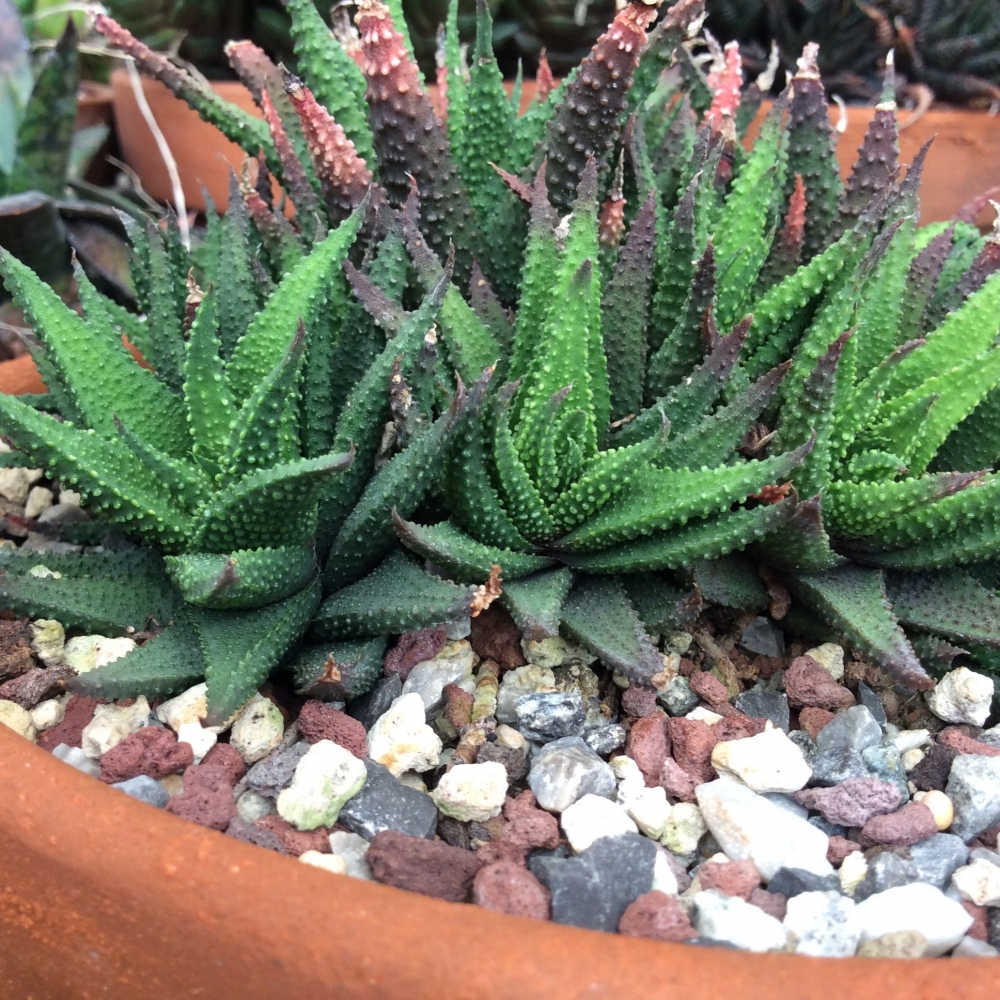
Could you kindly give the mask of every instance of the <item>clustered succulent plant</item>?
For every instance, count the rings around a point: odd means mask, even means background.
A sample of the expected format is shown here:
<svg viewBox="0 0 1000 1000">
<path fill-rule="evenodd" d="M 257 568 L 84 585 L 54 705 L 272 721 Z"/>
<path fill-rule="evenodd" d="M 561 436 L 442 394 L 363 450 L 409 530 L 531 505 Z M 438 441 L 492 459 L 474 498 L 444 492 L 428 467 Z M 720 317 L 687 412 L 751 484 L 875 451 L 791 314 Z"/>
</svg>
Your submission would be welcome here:
<svg viewBox="0 0 1000 1000">
<path fill-rule="evenodd" d="M 390 635 L 471 616 L 499 598 L 529 640 L 567 631 L 631 683 L 650 684 L 663 668 L 654 633 L 689 620 L 708 602 L 741 609 L 792 607 L 800 630 L 829 630 L 914 688 L 962 645 L 988 664 L 1000 641 L 993 566 L 1000 544 L 995 413 L 1000 395 L 1000 242 L 964 225 L 917 230 L 914 218 L 922 152 L 900 181 L 894 103 L 882 101 L 848 182 L 841 184 L 813 45 L 748 151 L 740 141 L 762 95 L 743 86 L 738 46 L 721 51 L 706 78 L 660 73 L 699 24 L 704 0 L 681 0 L 659 17 L 655 4 L 629 2 L 570 78 L 517 115 L 491 53 L 491 16 L 479 0 L 476 43 L 468 66 L 458 43 L 454 2 L 446 36 L 444 113 L 439 118 L 392 12 L 381 0 L 358 0 L 357 35 L 332 36 L 309 0 L 288 2 L 301 79 L 283 73 L 249 42 L 230 45 L 229 58 L 259 99 L 268 130 L 228 109 L 105 17 L 97 27 L 237 139 L 258 163 L 257 180 L 233 178 L 232 208 L 223 222 L 210 213 L 205 248 L 189 256 L 172 226 L 133 231 L 141 321 L 101 297 L 80 275 L 84 316 L 65 309 L 29 271 L 5 256 L 0 268 L 41 342 L 38 358 L 58 416 L 0 397 L 0 428 L 24 453 L 83 494 L 100 530 L 128 539 L 76 556 L 3 553 L 2 596 L 14 609 L 88 628 L 131 630 L 153 637 L 125 658 L 77 678 L 80 688 L 112 696 L 169 692 L 206 675 L 212 717 L 226 717 L 281 663 L 302 689 L 343 700 L 372 684 Z M 294 224 L 271 198 L 272 170 L 297 208 Z M 151 371 L 134 363 L 123 335 L 149 360 Z"/>
</svg>

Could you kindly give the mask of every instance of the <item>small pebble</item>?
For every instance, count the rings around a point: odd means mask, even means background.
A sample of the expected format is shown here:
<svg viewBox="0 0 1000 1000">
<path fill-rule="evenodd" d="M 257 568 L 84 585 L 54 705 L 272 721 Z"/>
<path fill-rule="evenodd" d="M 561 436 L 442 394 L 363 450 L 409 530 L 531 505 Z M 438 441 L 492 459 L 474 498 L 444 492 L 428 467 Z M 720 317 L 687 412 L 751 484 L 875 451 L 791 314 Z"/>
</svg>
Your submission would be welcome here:
<svg viewBox="0 0 1000 1000">
<path fill-rule="evenodd" d="M 128 736 L 147 724 L 150 716 L 150 709 L 146 698 L 140 695 L 131 706 L 112 704 L 97 705 L 93 718 L 81 732 L 81 747 L 88 756 L 97 759 L 117 745 Z"/>
<path fill-rule="evenodd" d="M 257 694 L 249 702 L 241 711 L 232 725 L 230 743 L 241 755 L 247 764 L 254 763 L 266 757 L 281 741 L 284 731 L 284 720 L 278 707 L 269 699 Z"/>
<path fill-rule="evenodd" d="M 280 816 L 299 830 L 314 830 L 319 827 L 332 825 L 337 821 L 342 805 L 360 790 L 366 779 L 365 765 L 346 749 L 328 740 L 322 740 L 312 745 L 297 765 L 291 785 L 279 793 L 277 800 L 277 810 Z"/>
<path fill-rule="evenodd" d="M 378 679 L 369 692 L 350 701 L 346 707 L 346 713 L 361 723 L 366 732 L 372 728 L 380 717 L 388 711 L 392 704 L 402 693 L 402 681 L 397 673 Z"/>
<path fill-rule="evenodd" d="M 443 842 L 408 836 L 397 831 L 387 830 L 376 834 L 365 857 L 374 881 L 453 902 L 467 902 L 475 876 L 482 864 L 475 853 L 451 846 Z"/>
<path fill-rule="evenodd" d="M 870 777 L 870 773 L 859 753 L 847 747 L 838 747 L 826 750 L 818 750 L 805 756 L 813 772 L 812 784 L 827 787 L 833 786 L 852 778 Z"/>
<path fill-rule="evenodd" d="M 979 906 L 1000 906 L 1000 866 L 982 858 L 975 858 L 969 864 L 959 868 L 952 874 L 952 882 L 963 898 Z"/>
<path fill-rule="evenodd" d="M 838 890 L 840 884 L 838 875 L 834 873 L 823 875 L 801 869 L 782 867 L 777 870 L 768 882 L 768 891 L 779 893 L 788 899 L 793 898 L 804 893 L 810 893 L 834 891 Z"/>
<path fill-rule="evenodd" d="M 859 957 L 872 958 L 915 959 L 923 957 L 927 951 L 928 942 L 925 936 L 918 931 L 897 931 L 884 934 L 866 941 L 862 942 L 857 953 Z"/>
<path fill-rule="evenodd" d="M 280 791 L 291 783 L 298 763 L 309 750 L 310 745 L 302 741 L 285 748 L 274 751 L 267 757 L 256 763 L 246 772 L 246 786 L 267 797 L 276 799 Z"/>
<path fill-rule="evenodd" d="M 187 820 L 222 832 L 236 816 L 236 807 L 226 773 L 220 768 L 203 765 L 190 765 L 183 774 L 183 790 L 178 794 L 172 795 L 165 807 L 167 811 Z"/>
<path fill-rule="evenodd" d="M 47 666 L 58 666 L 63 665 L 65 640 L 65 631 L 60 622 L 50 619 L 38 619 L 31 624 L 33 638 L 31 644 L 36 656 Z"/>
<path fill-rule="evenodd" d="M 778 792 L 793 792 L 802 788 L 812 776 L 812 771 L 799 749 L 781 729 L 774 728 L 745 739 L 717 743 L 712 751 L 711 762 L 719 773 L 734 775 L 755 792 L 761 793 Z"/>
<path fill-rule="evenodd" d="M 828 822 L 850 827 L 861 827 L 874 816 L 892 812 L 899 807 L 902 798 L 896 785 L 873 778 L 865 777 L 848 779 L 833 786 L 806 789 L 796 793 L 795 800 L 810 809 L 819 811 Z"/>
<path fill-rule="evenodd" d="M 163 728 L 147 726 L 132 733 L 102 755 L 100 762 L 101 777 L 106 783 L 115 784 L 143 775 L 155 780 L 181 772 L 195 762 L 192 748 L 186 743 L 181 744 L 172 732 Z"/>
<path fill-rule="evenodd" d="M 740 861 L 720 860 L 710 859 L 698 867 L 697 876 L 702 890 L 714 890 L 730 896 L 737 896 L 749 902 L 755 890 L 760 886 L 761 876 L 753 862 L 748 859 Z"/>
<path fill-rule="evenodd" d="M 945 791 L 954 806 L 955 818 L 951 827 L 952 832 L 966 842 L 977 836 L 1000 820 L 1000 757 L 988 757 L 976 755 L 959 755 L 952 764 Z"/>
<path fill-rule="evenodd" d="M 583 731 L 585 716 L 584 704 L 579 694 L 572 692 L 545 692 L 522 695 L 515 704 L 518 727 L 526 739 L 537 742 L 547 742 L 569 736 L 580 735 Z"/>
<path fill-rule="evenodd" d="M 432 800 L 442 814 L 464 822 L 484 822 L 500 814 L 507 792 L 508 784 L 506 771 L 502 764 L 495 762 L 458 765 L 443 775 L 431 795 Z"/>
<path fill-rule="evenodd" d="M 344 860 L 347 874 L 355 878 L 368 881 L 373 879 L 366 860 L 366 855 L 370 845 L 368 841 L 355 833 L 343 831 L 335 831 L 330 833 L 328 839 L 331 852 Z"/>
<path fill-rule="evenodd" d="M 868 868 L 868 863 L 863 853 L 859 850 L 855 850 L 846 856 L 841 863 L 838 873 L 841 891 L 846 895 L 853 896 L 857 887 L 865 878 Z"/>
<path fill-rule="evenodd" d="M 914 801 L 919 801 L 930 809 L 935 821 L 938 831 L 945 831 L 950 827 L 954 819 L 954 808 L 952 802 L 945 793 L 937 790 L 925 792 L 918 792 L 914 797 Z"/>
<path fill-rule="evenodd" d="M 204 728 L 201 723 L 193 721 L 183 724 L 177 732 L 177 738 L 179 742 L 186 743 L 191 746 L 195 763 L 201 763 L 204 758 L 217 743 L 217 735 L 210 729 Z"/>
<path fill-rule="evenodd" d="M 567 664 L 578 663 L 589 665 L 594 663 L 597 658 L 585 648 L 570 642 L 560 637 L 550 637 L 539 640 L 522 640 L 522 647 L 528 662 L 546 668 L 556 668 Z"/>
<path fill-rule="evenodd" d="M 59 697 L 52 698 L 42 701 L 29 710 L 37 732 L 48 730 L 62 722 L 65 716 L 66 705 L 71 697 L 68 693 Z"/>
<path fill-rule="evenodd" d="M 701 936 L 716 941 L 722 941 L 741 949 L 753 952 L 782 951 L 786 948 L 787 935 L 782 923 L 762 910 L 738 897 L 725 895 L 715 891 L 700 891 L 693 898 L 694 927 Z"/>
<path fill-rule="evenodd" d="M 97 761 L 85 754 L 82 749 L 64 744 L 59 744 L 51 751 L 53 756 L 63 761 L 73 767 L 96 778 L 100 776 L 100 767 Z"/>
<path fill-rule="evenodd" d="M 837 681 L 843 680 L 844 672 L 844 649 L 839 645 L 832 643 L 826 643 L 808 650 L 803 654 L 811 658 Z"/>
<path fill-rule="evenodd" d="M 475 655 L 469 642 L 463 639 L 446 644 L 437 655 L 430 659 L 418 663 L 411 668 L 403 684 L 402 691 L 403 696 L 414 694 L 419 695 L 428 716 L 439 709 L 444 705 L 444 689 L 448 684 L 458 682 L 472 674 L 475 659 Z"/>
<path fill-rule="evenodd" d="M 919 802 L 909 802 L 897 811 L 888 814 L 872 817 L 862 826 L 861 839 L 862 844 L 883 844 L 896 847 L 908 846 L 929 838 L 939 832 L 933 815 L 927 806 Z"/>
<path fill-rule="evenodd" d="M 381 830 L 394 830 L 413 836 L 432 838 L 437 828 L 438 812 L 433 800 L 424 791 L 408 786 L 394 776 L 383 766 L 372 760 L 366 760 L 365 767 L 367 776 L 363 787 L 345 803 L 340 812 L 339 823 L 368 842 Z"/>
<path fill-rule="evenodd" d="M 687 677 L 679 676 L 672 679 L 663 691 L 658 694 L 658 699 L 664 706 L 669 715 L 673 717 L 682 717 L 695 708 L 699 700 L 698 696 L 691 690 Z"/>
<path fill-rule="evenodd" d="M 516 727 L 518 721 L 515 707 L 520 697 L 531 694 L 556 691 L 556 678 L 551 668 L 543 667 L 533 663 L 516 668 L 505 673 L 498 689 L 496 714 L 497 722 Z"/>
<path fill-rule="evenodd" d="M 749 717 L 769 719 L 773 724 L 785 732 L 789 732 L 790 716 L 787 696 L 783 692 L 768 690 L 761 681 L 752 688 L 738 695 L 734 701 L 735 707 Z"/>
<path fill-rule="evenodd" d="M 858 904 L 856 911 L 862 926 L 862 942 L 891 933 L 903 931 L 918 931 L 927 939 L 926 955 L 941 955 L 959 943 L 974 920 L 958 903 L 944 895 L 939 889 L 925 883 L 917 882 L 912 884 L 894 888 L 875 894 Z"/>
<path fill-rule="evenodd" d="M 793 936 L 795 941 L 795 953 L 820 957 L 849 957 L 854 955 L 861 937 L 862 926 L 856 912 L 856 905 L 853 900 L 835 891 L 807 891 L 788 899 L 786 914 L 783 923 L 785 930 Z"/>
<path fill-rule="evenodd" d="M 774 658 L 784 657 L 785 651 L 785 640 L 782 631 L 770 618 L 759 616 L 751 621 L 744 629 L 738 641 L 740 646 L 749 653 Z"/>
<path fill-rule="evenodd" d="M 850 691 L 840 685 L 828 672 L 809 656 L 800 656 L 793 660 L 784 674 L 783 682 L 790 704 L 797 707 L 809 706 L 834 710 L 854 705 L 855 700 Z"/>
<path fill-rule="evenodd" d="M 951 956 L 956 957 L 993 958 L 1000 956 L 1000 950 L 985 942 L 966 935 L 952 951 Z"/>
<path fill-rule="evenodd" d="M 816 745 L 819 751 L 845 747 L 860 752 L 879 743 L 882 738 L 882 729 L 868 708 L 862 705 L 856 705 L 840 712 L 816 735 Z"/>
<path fill-rule="evenodd" d="M 918 878 L 943 890 L 948 884 L 954 871 L 966 863 L 970 852 L 961 838 L 950 833 L 939 833 L 908 848 L 907 853 L 911 862 L 916 868 Z"/>
<path fill-rule="evenodd" d="M 596 753 L 601 756 L 607 756 L 613 753 L 626 743 L 627 734 L 623 726 L 616 723 L 596 729 L 585 731 L 583 737 L 588 746 Z"/>
<path fill-rule="evenodd" d="M 666 791 L 661 787 L 641 787 L 619 799 L 621 806 L 643 834 L 655 840 L 659 840 L 665 832 L 672 808 L 667 800 Z M 619 796 L 621 796 L 621 786 L 619 786 Z"/>
<path fill-rule="evenodd" d="M 64 664 L 78 674 L 82 674 L 120 659 L 136 648 L 136 643 L 128 637 L 113 638 L 100 635 L 84 635 L 66 640 L 63 653 Z"/>
<path fill-rule="evenodd" d="M 326 739 L 345 747 L 361 760 L 365 759 L 368 754 L 366 731 L 360 722 L 348 715 L 317 700 L 310 700 L 303 705 L 296 721 L 301 737 L 310 744 Z"/>
<path fill-rule="evenodd" d="M 138 800 L 158 808 L 164 808 L 171 797 L 158 781 L 146 775 L 139 775 L 127 780 L 115 783 L 111 786 Z"/>
<path fill-rule="evenodd" d="M 984 675 L 970 670 L 966 667 L 960 667 L 947 673 L 925 697 L 928 708 L 939 718 L 947 722 L 983 726 L 990 712 L 994 693 L 994 680 Z"/>
<path fill-rule="evenodd" d="M 606 762 L 590 749 L 580 737 L 568 737 L 548 744 L 535 756 L 528 777 L 528 783 L 541 808 L 560 813 L 585 794 L 591 793 L 608 797 L 615 793 L 616 785 L 614 773 Z"/>
<path fill-rule="evenodd" d="M 396 777 L 406 771 L 424 772 L 437 767 L 443 745 L 441 740 L 425 721 L 425 706 L 419 693 L 402 694 L 393 704 L 388 711 L 379 718 L 368 734 L 369 756 L 387 768 Z"/>
<path fill-rule="evenodd" d="M 673 806 L 660 842 L 674 854 L 682 856 L 692 855 L 696 851 L 701 840 L 708 828 L 700 808 L 695 803 L 679 802 Z"/>
<path fill-rule="evenodd" d="M 347 875 L 347 866 L 345 860 L 337 854 L 325 853 L 315 850 L 308 850 L 299 855 L 299 861 L 335 874 L 342 875 Z"/>
<path fill-rule="evenodd" d="M 276 812 L 276 805 L 273 799 L 266 797 L 251 789 L 246 789 L 236 801 L 237 814 L 241 820 L 249 825 L 254 823 L 258 819 Z"/>
<path fill-rule="evenodd" d="M 23 708 L 15 702 L 6 700 L 0 700 L 0 724 L 4 725 L 19 735 L 33 743 L 37 740 L 37 728 L 30 712 Z"/>
<path fill-rule="evenodd" d="M 697 933 L 691 924 L 688 914 L 678 900 L 663 892 L 654 889 L 640 896 L 627 906 L 619 922 L 618 932 L 627 936 L 645 938 L 659 941 L 679 943 L 694 937 Z"/>
<path fill-rule="evenodd" d="M 472 900 L 476 905 L 505 914 L 542 920 L 548 919 L 550 914 L 550 893 L 529 870 L 512 861 L 499 861 L 483 866 L 475 875 L 472 888 Z"/>
<path fill-rule="evenodd" d="M 638 832 L 636 824 L 620 805 L 604 797 L 592 794 L 586 794 L 564 810 L 561 816 L 560 823 L 568 841 L 575 852 L 581 853 L 602 837 L 614 837 L 622 834 Z"/>
</svg>

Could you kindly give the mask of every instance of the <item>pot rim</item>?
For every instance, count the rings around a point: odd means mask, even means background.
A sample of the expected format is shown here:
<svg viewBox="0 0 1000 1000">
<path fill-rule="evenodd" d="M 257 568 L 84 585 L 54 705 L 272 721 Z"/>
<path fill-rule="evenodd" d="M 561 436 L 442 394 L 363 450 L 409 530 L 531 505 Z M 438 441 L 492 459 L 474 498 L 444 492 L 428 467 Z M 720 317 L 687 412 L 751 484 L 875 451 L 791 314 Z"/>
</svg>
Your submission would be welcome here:
<svg viewBox="0 0 1000 1000">
<path fill-rule="evenodd" d="M 666 944 L 505 916 L 469 905 L 453 904 L 323 871 L 174 817 L 102 785 L 0 725 L 0 921 L 0 982 L 15 988 L 8 994 L 50 1000 L 103 996 L 112 998 L 213 996 L 214 1000 L 264 1000 L 294 996 L 315 997 L 337 988 L 341 997 L 470 1000 L 584 1000 L 647 1000 L 652 995 L 710 1000 L 723 991 L 728 1000 L 817 1000 L 829 997 L 831 978 L 843 994 L 891 1000 L 943 998 L 982 1000 L 996 995 L 996 965 L 979 959 L 821 959 Z"/>
</svg>

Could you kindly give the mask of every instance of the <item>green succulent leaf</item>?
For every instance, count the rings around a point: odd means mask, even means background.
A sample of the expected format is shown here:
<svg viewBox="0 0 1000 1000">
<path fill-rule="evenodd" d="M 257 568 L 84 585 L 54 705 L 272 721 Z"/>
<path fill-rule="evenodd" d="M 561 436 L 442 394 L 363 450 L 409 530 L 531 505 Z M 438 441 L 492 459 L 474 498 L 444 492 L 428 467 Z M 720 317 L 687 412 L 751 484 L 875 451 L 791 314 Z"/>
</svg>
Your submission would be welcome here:
<svg viewBox="0 0 1000 1000">
<path fill-rule="evenodd" d="M 568 569 L 564 567 L 533 574 L 517 580 L 504 582 L 501 602 L 511 615 L 526 641 L 537 641 L 558 636 L 563 604 L 573 584 L 574 574 Z"/>
<path fill-rule="evenodd" d="M 388 643 L 387 637 L 381 636 L 373 639 L 308 645 L 301 648 L 289 666 L 296 692 L 307 697 L 327 701 L 347 701 L 368 693 L 382 675 L 384 657 Z"/>
</svg>

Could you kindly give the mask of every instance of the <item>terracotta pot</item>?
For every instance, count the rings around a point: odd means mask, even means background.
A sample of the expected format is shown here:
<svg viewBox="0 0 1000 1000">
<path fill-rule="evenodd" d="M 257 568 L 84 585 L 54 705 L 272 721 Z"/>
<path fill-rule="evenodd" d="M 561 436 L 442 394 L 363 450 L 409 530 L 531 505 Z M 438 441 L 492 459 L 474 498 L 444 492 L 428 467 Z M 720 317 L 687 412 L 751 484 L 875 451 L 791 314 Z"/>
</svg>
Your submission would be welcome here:
<svg viewBox="0 0 1000 1000">
<path fill-rule="evenodd" d="M 25 354 L 11 360 L 0 362 L 0 392 L 15 395 L 41 393 L 46 393 L 47 389 L 30 354 Z"/>
<path fill-rule="evenodd" d="M 85 80 L 80 83 L 78 94 L 76 129 L 81 129 L 101 124 L 111 124 L 113 113 L 113 91 L 112 86 Z"/>
<path fill-rule="evenodd" d="M 201 996 L 219 1000 L 271 1000 L 336 996 L 351 1000 L 634 1000 L 683 997 L 688 1000 L 828 1000 L 831 991 L 865 1000 L 986 1000 L 995 996 L 997 974 L 991 962 L 977 959 L 877 960 L 822 960 L 655 943 L 504 916 L 470 906 L 447 903 L 321 871 L 154 810 L 86 776 L 0 726 L 0 996 L 36 1000 L 170 1000 Z"/>
<path fill-rule="evenodd" d="M 143 89 L 151 110 L 176 161 L 188 207 L 203 211 L 206 207 L 201 188 L 204 184 L 219 211 L 228 207 L 229 165 L 239 170 L 246 156 L 237 144 L 230 142 L 213 126 L 206 123 L 182 101 L 174 96 L 166 86 L 153 79 L 143 78 Z M 172 202 L 172 192 L 168 174 L 151 131 L 139 110 L 126 69 L 118 69 L 112 75 L 116 131 L 125 162 L 136 171 L 147 193 L 160 202 Z M 212 84 L 214 90 L 223 98 L 260 117 L 260 113 L 249 91 L 239 82 L 219 82 Z"/>
</svg>

